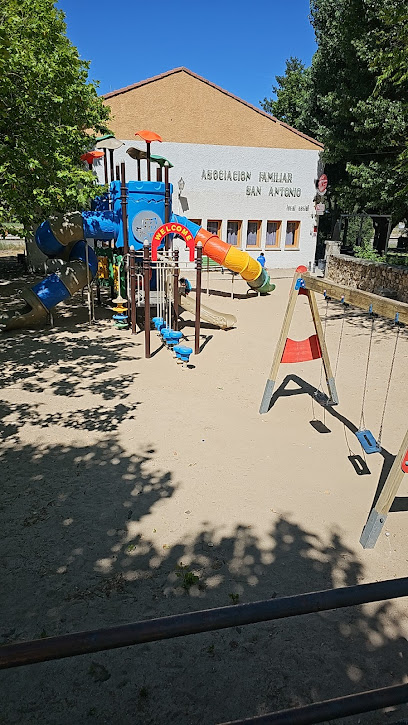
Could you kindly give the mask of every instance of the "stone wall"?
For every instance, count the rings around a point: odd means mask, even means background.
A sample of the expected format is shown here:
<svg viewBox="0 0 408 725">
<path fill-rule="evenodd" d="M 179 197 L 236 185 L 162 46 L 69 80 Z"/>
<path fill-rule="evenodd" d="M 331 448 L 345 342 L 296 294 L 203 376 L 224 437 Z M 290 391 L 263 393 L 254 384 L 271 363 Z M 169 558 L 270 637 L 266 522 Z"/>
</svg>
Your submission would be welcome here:
<svg viewBox="0 0 408 725">
<path fill-rule="evenodd" d="M 408 268 L 389 265 L 355 258 L 350 256 L 338 254 L 330 254 L 327 259 L 325 276 L 336 283 L 387 297 L 408 303 Z"/>
</svg>

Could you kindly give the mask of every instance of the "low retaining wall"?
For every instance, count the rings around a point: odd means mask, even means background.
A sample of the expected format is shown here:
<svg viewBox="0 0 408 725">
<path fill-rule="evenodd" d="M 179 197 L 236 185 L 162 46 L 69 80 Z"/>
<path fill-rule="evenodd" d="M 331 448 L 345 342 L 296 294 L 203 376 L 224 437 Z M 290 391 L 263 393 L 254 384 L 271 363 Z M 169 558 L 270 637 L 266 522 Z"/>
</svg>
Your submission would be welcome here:
<svg viewBox="0 0 408 725">
<path fill-rule="evenodd" d="M 347 286 L 408 303 L 408 268 L 388 265 L 339 254 L 330 254 L 327 259 L 325 275 L 334 282 Z"/>
</svg>

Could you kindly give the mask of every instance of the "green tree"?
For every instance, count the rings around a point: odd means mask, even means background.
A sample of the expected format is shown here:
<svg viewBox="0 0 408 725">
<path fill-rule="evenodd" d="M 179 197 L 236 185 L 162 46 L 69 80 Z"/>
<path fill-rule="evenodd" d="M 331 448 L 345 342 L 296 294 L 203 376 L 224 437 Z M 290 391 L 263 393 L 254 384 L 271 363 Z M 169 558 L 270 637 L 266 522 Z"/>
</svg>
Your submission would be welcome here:
<svg viewBox="0 0 408 725">
<path fill-rule="evenodd" d="M 305 66 L 298 57 L 291 57 L 286 61 L 285 74 L 281 76 L 276 76 L 277 85 L 272 87 L 272 91 L 276 96 L 276 100 L 265 98 L 260 104 L 263 109 L 280 120 L 296 128 L 303 133 L 310 134 L 311 130 L 312 120 L 308 112 L 309 80 L 310 71 Z"/>
<path fill-rule="evenodd" d="M 383 89 L 393 85 L 404 90 L 402 96 L 402 101 L 404 108 L 404 116 L 408 118 L 408 98 L 407 94 L 408 74 L 408 9 L 405 3 L 391 3 L 387 2 L 380 13 L 381 26 L 377 31 L 377 36 L 375 40 L 375 45 L 377 52 L 372 63 L 373 69 L 378 73 L 377 86 L 377 91 L 380 95 Z M 408 171 L 408 139 L 406 139 L 406 146 L 399 158 L 399 168 Z M 399 193 L 407 195 L 408 187 L 406 187 Z"/>
<path fill-rule="evenodd" d="M 311 18 L 318 46 L 310 68 L 303 71 L 304 82 L 302 89 L 298 128 L 322 142 L 325 148 L 323 156 L 329 181 L 328 199 L 337 216 L 341 211 L 384 215 L 391 214 L 394 224 L 407 216 L 407 196 L 404 191 L 408 186 L 408 163 L 403 163 L 405 146 L 408 135 L 408 74 L 406 69 L 407 47 L 407 25 L 402 22 L 407 13 L 406 3 L 401 4 L 398 0 L 311 0 Z M 375 222 L 375 247 L 381 252 L 384 248 L 388 226 L 387 219 L 377 218 Z M 288 98 L 282 93 L 279 106 L 271 104 L 270 108 L 280 120 L 286 120 L 286 113 L 291 111 Z M 279 80 L 280 87 L 285 90 L 293 77 L 293 69 Z M 293 126 L 297 122 L 293 115 Z"/>
<path fill-rule="evenodd" d="M 408 121 L 405 105 L 407 88 L 405 83 L 398 85 L 390 77 L 379 90 L 378 81 L 382 69 L 374 62 L 379 56 L 379 50 L 393 36 L 393 27 L 385 28 L 382 18 L 384 12 L 397 5 L 396 0 L 312 0 L 311 10 L 318 48 L 313 58 L 311 69 L 312 92 L 309 98 L 309 108 L 313 108 L 317 123 L 317 136 L 325 145 L 324 159 L 328 165 L 327 172 L 333 183 L 332 190 L 340 207 L 346 211 L 363 211 L 370 214 L 392 214 L 394 224 L 405 216 L 407 211 L 405 198 L 400 195 L 401 188 L 408 183 L 408 177 L 398 170 L 399 157 L 404 147 L 408 131 Z M 388 222 L 385 218 L 375 220 L 375 247 L 381 252 L 385 244 Z"/>
<path fill-rule="evenodd" d="M 67 38 L 63 12 L 55 8 L 52 0 L 3 0 L 0 11 L 0 182 L 2 191 L 0 201 L 0 232 L 8 228 L 12 222 L 21 223 L 27 230 L 52 212 L 72 210 L 85 203 L 95 192 L 95 180 L 80 160 L 80 155 L 94 146 L 94 137 L 87 129 L 98 134 L 107 131 L 108 110 L 98 97 L 95 84 L 88 82 L 89 63 L 80 59 L 77 50 Z"/>
<path fill-rule="evenodd" d="M 408 82 L 408 9 L 406 3 L 387 1 L 378 13 L 381 24 L 376 30 L 375 46 L 377 50 L 372 67 L 379 72 L 378 85 L 383 86 L 385 82 L 390 80 L 398 85 Z"/>
</svg>

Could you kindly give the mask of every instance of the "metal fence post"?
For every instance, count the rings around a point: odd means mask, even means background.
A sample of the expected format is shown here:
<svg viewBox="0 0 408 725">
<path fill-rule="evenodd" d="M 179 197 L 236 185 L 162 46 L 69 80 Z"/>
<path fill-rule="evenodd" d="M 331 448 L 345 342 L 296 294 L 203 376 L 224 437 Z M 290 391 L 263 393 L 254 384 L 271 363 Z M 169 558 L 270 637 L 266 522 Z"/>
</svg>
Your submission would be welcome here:
<svg viewBox="0 0 408 725">
<path fill-rule="evenodd" d="M 195 321 L 195 354 L 198 355 L 200 351 L 200 325 L 201 303 L 201 292 L 202 270 L 202 252 L 203 250 L 201 241 L 196 246 L 196 298 Z"/>
</svg>

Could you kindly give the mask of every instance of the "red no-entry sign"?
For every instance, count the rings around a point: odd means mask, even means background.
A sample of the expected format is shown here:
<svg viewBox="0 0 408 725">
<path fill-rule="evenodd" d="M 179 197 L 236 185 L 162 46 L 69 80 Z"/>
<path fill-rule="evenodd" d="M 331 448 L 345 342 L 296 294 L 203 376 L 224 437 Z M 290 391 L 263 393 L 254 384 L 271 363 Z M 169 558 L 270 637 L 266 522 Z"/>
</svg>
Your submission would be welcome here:
<svg viewBox="0 0 408 725">
<path fill-rule="evenodd" d="M 319 193 L 323 194 L 325 193 L 327 188 L 328 182 L 327 175 L 323 174 L 319 177 L 318 184 L 318 189 Z"/>
</svg>

